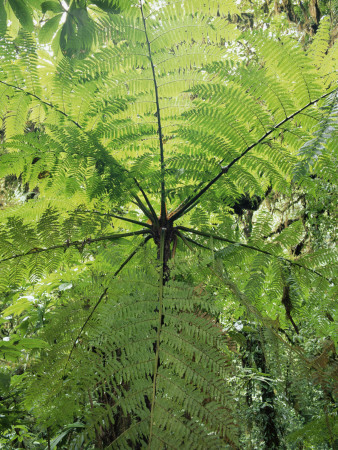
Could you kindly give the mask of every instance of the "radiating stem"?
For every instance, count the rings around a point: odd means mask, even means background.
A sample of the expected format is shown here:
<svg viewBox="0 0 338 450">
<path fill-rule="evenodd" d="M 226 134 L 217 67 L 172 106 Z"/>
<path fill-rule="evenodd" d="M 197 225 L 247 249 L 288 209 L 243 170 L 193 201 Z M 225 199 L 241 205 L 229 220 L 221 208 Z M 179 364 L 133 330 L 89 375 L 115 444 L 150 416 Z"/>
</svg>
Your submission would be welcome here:
<svg viewBox="0 0 338 450">
<path fill-rule="evenodd" d="M 83 331 L 89 321 L 107 293 L 108 289 L 107 287 L 96 303 L 93 308 L 80 330 L 75 340 L 74 341 L 70 352 L 66 363 L 64 368 L 64 372 L 68 364 L 74 350 L 76 346 L 76 344 L 82 334 Z M 134 249 L 134 250 L 127 258 L 119 267 L 115 272 L 112 277 L 116 277 L 121 271 L 135 255 L 138 251 L 141 248 L 146 244 L 151 237 L 152 236 L 147 236 L 143 242 Z"/>
<path fill-rule="evenodd" d="M 26 95 L 32 97 L 36 99 L 41 103 L 53 109 L 64 116 L 77 127 L 80 129 L 83 129 L 81 125 L 77 122 L 70 118 L 70 116 L 63 111 L 59 109 L 54 105 L 53 104 L 42 99 L 33 93 L 29 92 L 22 88 L 0 80 L 0 83 L 7 86 L 24 93 Z"/>
<path fill-rule="evenodd" d="M 158 323 L 156 344 L 155 363 L 154 367 L 153 384 L 153 389 L 151 407 L 150 426 L 149 437 L 149 441 L 148 448 L 151 449 L 151 444 L 153 424 L 154 418 L 154 411 L 156 395 L 156 386 L 157 378 L 159 363 L 159 352 L 161 332 L 162 326 L 163 304 L 164 275 L 164 259 L 165 243 L 165 239 L 166 229 L 162 227 L 161 231 L 160 244 L 160 263 L 159 286 L 159 294 L 158 298 L 159 304 Z"/>
<path fill-rule="evenodd" d="M 81 214 L 83 212 L 101 215 L 118 219 L 122 221 L 124 221 L 142 226 L 147 228 L 151 228 L 151 225 L 147 224 L 147 223 L 134 220 L 127 217 L 121 216 L 111 213 L 104 213 L 99 211 L 81 210 L 80 209 Z"/>
<path fill-rule="evenodd" d="M 192 251 L 194 250 L 190 245 L 187 238 L 181 233 L 177 230 L 176 233 L 187 247 L 190 248 L 188 249 Z"/>
<path fill-rule="evenodd" d="M 149 200 L 147 196 L 142 188 L 136 179 L 135 177 L 134 180 L 136 184 L 140 190 L 144 198 L 145 199 L 149 209 L 153 217 L 153 224 L 154 222 L 157 226 L 158 224 L 158 219 L 155 211 L 152 206 L 152 205 Z"/>
<path fill-rule="evenodd" d="M 111 160 L 112 164 L 116 165 L 123 171 L 128 173 L 128 170 L 118 165 L 116 161 L 114 161 L 111 155 L 107 151 L 105 147 L 87 131 L 76 121 L 71 118 L 67 113 L 61 110 L 51 102 L 46 101 L 39 97 L 35 94 L 24 89 L 20 87 L 0 80 L 0 83 L 9 87 L 13 89 L 21 92 L 30 97 L 34 98 L 44 105 L 52 109 L 58 113 L 64 116 L 68 121 L 72 123 L 86 135 L 94 143 L 97 148 L 106 153 L 106 154 Z"/>
<path fill-rule="evenodd" d="M 279 256 L 269 252 L 247 244 L 242 243 L 218 236 L 214 234 L 199 231 L 182 226 L 179 226 L 175 229 L 184 231 L 201 236 L 215 239 L 221 241 L 226 242 L 242 247 L 262 253 L 267 255 L 284 261 L 290 264 L 301 268 L 309 271 L 329 281 L 331 281 L 315 270 L 302 265 L 296 262 L 284 257 Z M 208 249 L 211 250 L 213 249 Z"/>
<path fill-rule="evenodd" d="M 183 206 L 176 213 L 171 216 L 170 221 L 176 220 L 187 212 L 188 208 L 193 205 L 196 205 L 197 200 L 206 192 L 210 189 L 211 186 L 219 180 L 224 174 L 228 173 L 229 169 L 247 154 L 251 150 L 262 142 L 277 129 L 278 129 L 284 124 L 289 121 L 309 107 L 316 103 L 320 100 L 328 96 L 338 90 L 336 89 L 331 91 L 310 102 L 300 109 L 284 119 L 267 132 L 257 141 L 249 146 L 237 157 L 232 160 L 228 165 L 223 167 L 219 173 L 213 179 L 209 181 L 205 187 L 201 189 L 198 193 L 191 198 L 186 199 L 183 203 Z"/>
<path fill-rule="evenodd" d="M 198 242 L 180 233 L 180 236 L 183 236 L 186 241 L 191 243 L 197 246 L 206 250 L 212 251 L 211 250 L 213 249 L 211 248 L 201 244 Z"/>
<path fill-rule="evenodd" d="M 139 197 L 135 194 L 133 194 L 133 196 L 135 200 L 136 201 L 132 203 L 136 204 L 139 207 L 152 223 L 153 219 L 152 215 L 145 205 L 143 203 Z"/>
<path fill-rule="evenodd" d="M 56 249 L 67 248 L 72 246 L 76 246 L 81 248 L 86 245 L 102 241 L 108 240 L 113 241 L 111 240 L 116 240 L 120 238 L 132 236 L 137 235 L 142 235 L 151 233 L 149 230 L 139 230 L 139 231 L 108 235 L 95 238 L 88 238 L 81 241 L 77 241 L 67 242 L 63 244 L 55 245 L 50 247 L 44 248 L 34 248 L 24 253 L 14 255 L 0 260 L 0 263 L 13 259 L 26 256 L 33 255 L 39 253 L 51 251 Z"/>
<path fill-rule="evenodd" d="M 158 89 L 155 71 L 155 67 L 153 63 L 150 42 L 148 36 L 146 22 L 143 9 L 142 0 L 140 2 L 140 6 L 146 39 L 148 48 L 149 58 L 151 66 L 153 76 L 155 95 L 157 112 L 158 130 L 160 150 L 161 172 L 161 211 L 160 216 L 162 225 L 164 225 L 166 219 L 165 196 L 165 180 L 164 173 L 165 175 L 164 152 L 163 144 L 162 127 L 161 122 L 159 100 Z"/>
</svg>

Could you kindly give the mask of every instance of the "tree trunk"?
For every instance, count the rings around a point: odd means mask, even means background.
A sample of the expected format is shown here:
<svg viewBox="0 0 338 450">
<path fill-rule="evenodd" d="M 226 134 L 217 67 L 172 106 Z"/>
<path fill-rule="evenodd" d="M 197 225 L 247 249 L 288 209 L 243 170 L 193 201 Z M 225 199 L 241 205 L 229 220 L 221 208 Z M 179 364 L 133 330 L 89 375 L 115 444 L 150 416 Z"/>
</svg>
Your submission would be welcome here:
<svg viewBox="0 0 338 450">
<path fill-rule="evenodd" d="M 276 422 L 276 411 L 274 405 L 274 400 L 275 396 L 274 391 L 271 385 L 263 381 L 260 383 L 261 387 L 262 404 L 265 405 L 261 407 L 262 425 L 262 431 L 266 450 L 283 449 L 284 447 L 280 440 L 277 423 Z M 256 348 L 253 354 L 255 364 L 258 370 L 264 373 L 267 373 L 267 365 L 261 341 L 259 339 L 255 339 L 255 344 Z"/>
</svg>

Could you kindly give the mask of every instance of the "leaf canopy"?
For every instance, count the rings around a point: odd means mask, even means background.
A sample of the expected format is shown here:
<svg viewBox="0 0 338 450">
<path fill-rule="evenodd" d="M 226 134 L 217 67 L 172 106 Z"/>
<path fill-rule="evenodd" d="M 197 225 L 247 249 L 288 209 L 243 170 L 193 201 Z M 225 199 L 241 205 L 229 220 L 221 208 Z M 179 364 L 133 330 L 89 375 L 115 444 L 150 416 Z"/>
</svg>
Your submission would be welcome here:
<svg viewBox="0 0 338 450">
<path fill-rule="evenodd" d="M 251 317 L 307 365 L 311 364 L 303 352 L 290 344 L 277 330 L 291 326 L 299 335 L 299 321 L 313 310 L 319 319 L 310 321 L 315 333 L 331 336 L 332 324 L 322 325 L 333 287 L 335 254 L 330 247 L 298 256 L 289 251 L 303 241 L 307 230 L 299 217 L 276 233 L 276 221 L 263 204 L 246 230 L 234 212 L 242 200 L 262 202 L 272 191 L 283 197 L 291 196 L 295 186 L 306 186 L 317 176 L 334 183 L 335 141 L 337 134 L 337 88 L 331 74 L 337 67 L 328 47 L 328 22 L 324 20 L 308 55 L 289 37 L 265 32 L 240 32 L 231 17 L 240 12 L 236 3 L 211 1 L 153 2 L 118 1 L 18 3 L 11 0 L 3 9 L 19 22 L 7 30 L 5 20 L 0 21 L 0 109 L 3 122 L 0 161 L 0 177 L 15 177 L 34 198 L 2 210 L 0 238 L 0 289 L 5 299 L 4 321 L 26 314 L 30 322 L 37 321 L 34 330 L 20 326 L 0 350 L 8 361 L 19 361 L 23 350 L 32 349 L 31 366 L 26 381 L 24 404 L 43 426 L 54 431 L 67 426 L 52 442 L 55 446 L 77 427 L 81 429 L 84 442 L 109 448 L 186 448 L 240 448 L 241 438 L 236 399 L 230 381 L 234 372 L 234 338 L 225 332 L 222 316 L 230 305 L 237 305 L 232 318 Z"/>
</svg>

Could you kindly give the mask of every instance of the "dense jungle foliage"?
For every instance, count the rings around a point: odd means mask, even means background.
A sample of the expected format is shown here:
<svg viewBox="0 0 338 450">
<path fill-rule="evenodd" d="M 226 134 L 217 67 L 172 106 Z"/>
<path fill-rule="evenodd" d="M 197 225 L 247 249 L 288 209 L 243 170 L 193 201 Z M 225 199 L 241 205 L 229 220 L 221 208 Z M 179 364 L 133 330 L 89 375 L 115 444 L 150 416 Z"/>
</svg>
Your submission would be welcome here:
<svg viewBox="0 0 338 450">
<path fill-rule="evenodd" d="M 325 0 L 294 1 L 222 0 L 0 0 L 0 431 L 0 448 L 9 449 L 335 449 L 338 443 L 336 402 L 338 390 L 335 235 L 337 194 L 336 180 L 338 96 L 337 85 L 337 2 Z"/>
</svg>

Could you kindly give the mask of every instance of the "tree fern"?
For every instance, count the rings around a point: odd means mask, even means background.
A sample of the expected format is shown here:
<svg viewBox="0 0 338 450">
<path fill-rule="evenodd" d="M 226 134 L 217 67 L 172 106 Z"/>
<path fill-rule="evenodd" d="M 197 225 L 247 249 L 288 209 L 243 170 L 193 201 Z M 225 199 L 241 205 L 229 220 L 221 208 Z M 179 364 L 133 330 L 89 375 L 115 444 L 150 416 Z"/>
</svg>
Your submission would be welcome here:
<svg viewBox="0 0 338 450">
<path fill-rule="evenodd" d="M 6 296 L 6 306 L 19 305 L 18 311 L 33 314 L 34 307 L 22 299 L 32 294 L 49 299 L 46 318 L 37 336 L 47 343 L 32 362 L 25 386 L 25 406 L 43 426 L 54 432 L 63 426 L 80 420 L 85 442 L 98 448 L 240 448 L 240 426 L 230 382 L 234 368 L 231 340 L 219 322 L 221 310 L 218 291 L 241 305 L 241 312 L 263 324 L 282 345 L 294 352 L 303 363 L 309 365 L 309 359 L 280 334 L 272 316 L 280 315 L 281 330 L 291 325 L 299 335 L 299 318 L 333 282 L 333 251 L 294 257 L 291 251 L 304 237 L 304 227 L 299 219 L 276 235 L 267 210 L 260 209 L 245 229 L 234 216 L 234 206 L 241 198 L 266 198 L 271 190 L 290 195 L 290 180 L 308 182 L 310 169 L 321 174 L 329 164 L 336 116 L 336 90 L 331 77 L 317 77 L 316 66 L 327 58 L 320 49 L 307 55 L 287 37 L 279 41 L 273 33 L 239 33 L 230 16 L 239 12 L 235 3 L 189 1 L 164 3 L 98 1 L 88 4 L 72 1 L 66 15 L 57 2 L 43 2 L 38 9 L 30 1 L 21 12 L 12 1 L 10 11 L 26 31 L 32 29 L 30 7 L 41 20 L 30 35 L 23 29 L 1 32 L 0 107 L 6 140 L 1 144 L 0 177 L 15 175 L 22 185 L 36 192 L 35 198 L 4 212 L 1 218 L 0 289 Z M 241 57 L 235 38 L 249 47 L 252 57 Z M 323 22 L 318 39 L 324 40 L 327 33 Z M 46 43 L 49 53 L 41 52 Z"/>
</svg>

